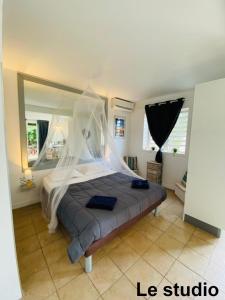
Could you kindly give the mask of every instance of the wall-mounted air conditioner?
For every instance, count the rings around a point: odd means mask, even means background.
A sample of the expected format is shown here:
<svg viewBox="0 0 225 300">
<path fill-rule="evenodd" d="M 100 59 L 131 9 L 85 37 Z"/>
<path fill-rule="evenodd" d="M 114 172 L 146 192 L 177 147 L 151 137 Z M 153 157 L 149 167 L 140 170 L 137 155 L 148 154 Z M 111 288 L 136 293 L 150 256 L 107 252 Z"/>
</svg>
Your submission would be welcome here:
<svg viewBox="0 0 225 300">
<path fill-rule="evenodd" d="M 134 109 L 135 103 L 121 98 L 115 97 L 116 98 L 112 98 L 112 108 L 117 110 L 121 110 L 129 112 L 132 112 Z"/>
</svg>

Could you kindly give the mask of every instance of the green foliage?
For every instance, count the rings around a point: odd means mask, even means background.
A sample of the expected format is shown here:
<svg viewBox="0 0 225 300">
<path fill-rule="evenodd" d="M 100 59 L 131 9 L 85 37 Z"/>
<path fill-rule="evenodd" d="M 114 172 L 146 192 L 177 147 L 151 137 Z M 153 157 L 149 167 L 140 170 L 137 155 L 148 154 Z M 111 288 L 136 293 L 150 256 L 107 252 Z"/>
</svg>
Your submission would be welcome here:
<svg viewBox="0 0 225 300">
<path fill-rule="evenodd" d="M 27 128 L 27 133 L 28 145 L 33 146 L 37 145 L 37 127 L 35 123 L 34 124 L 32 123 L 28 123 Z"/>
</svg>

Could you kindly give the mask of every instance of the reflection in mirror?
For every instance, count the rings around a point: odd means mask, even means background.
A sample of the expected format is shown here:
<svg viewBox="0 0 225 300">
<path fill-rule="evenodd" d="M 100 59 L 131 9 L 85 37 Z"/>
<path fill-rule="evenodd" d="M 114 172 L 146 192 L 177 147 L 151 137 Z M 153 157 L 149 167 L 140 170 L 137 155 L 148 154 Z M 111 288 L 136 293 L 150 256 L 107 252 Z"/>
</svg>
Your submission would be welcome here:
<svg viewBox="0 0 225 300">
<path fill-rule="evenodd" d="M 25 112 L 26 126 L 27 148 L 27 154 L 28 166 L 38 170 L 51 168 L 55 167 L 60 157 L 68 135 L 69 125 L 69 119 L 72 115 L 74 102 L 79 98 L 79 94 L 48 86 L 26 80 L 24 80 L 24 96 Z M 54 126 L 54 135 L 51 139 L 51 143 L 48 143 L 48 147 L 44 147 L 50 126 Z M 41 155 L 41 161 L 39 160 Z"/>
</svg>

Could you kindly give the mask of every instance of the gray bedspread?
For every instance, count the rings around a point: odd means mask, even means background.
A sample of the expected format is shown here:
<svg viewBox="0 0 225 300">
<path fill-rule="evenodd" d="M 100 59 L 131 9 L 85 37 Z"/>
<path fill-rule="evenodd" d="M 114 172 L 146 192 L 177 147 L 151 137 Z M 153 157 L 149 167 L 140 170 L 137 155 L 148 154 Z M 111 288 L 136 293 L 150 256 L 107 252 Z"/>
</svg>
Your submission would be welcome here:
<svg viewBox="0 0 225 300">
<path fill-rule="evenodd" d="M 150 187 L 148 190 L 136 189 L 131 188 L 132 177 L 119 173 L 114 174 L 83 182 L 70 185 L 67 192 L 62 199 L 57 210 L 57 215 L 59 220 L 68 232 L 72 240 L 72 241 L 68 248 L 68 254 L 72 262 L 76 261 L 81 257 L 93 242 L 106 236 L 116 228 L 138 215 L 154 204 L 164 200 L 166 197 L 165 189 L 158 185 L 150 182 Z M 117 197 L 117 202 L 112 212 L 111 211 L 96 209 L 89 209 L 85 207 L 90 198 L 95 195 L 110 196 Z"/>
</svg>

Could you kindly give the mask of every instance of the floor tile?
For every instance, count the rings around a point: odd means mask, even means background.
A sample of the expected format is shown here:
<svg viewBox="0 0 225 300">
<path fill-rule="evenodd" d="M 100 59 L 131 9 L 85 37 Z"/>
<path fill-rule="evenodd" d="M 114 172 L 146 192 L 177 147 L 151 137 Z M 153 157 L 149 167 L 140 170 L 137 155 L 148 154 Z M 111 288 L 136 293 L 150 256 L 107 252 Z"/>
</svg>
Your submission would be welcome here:
<svg viewBox="0 0 225 300">
<path fill-rule="evenodd" d="M 208 281 L 217 286 L 221 291 L 221 292 L 225 293 L 225 270 L 223 266 L 219 265 L 219 263 L 216 264 L 211 262 L 207 267 L 203 275 L 204 278 Z"/>
<path fill-rule="evenodd" d="M 119 237 L 122 239 L 124 239 L 130 235 L 131 233 L 132 235 L 133 230 L 133 226 L 129 228 L 124 230 L 119 233 Z"/>
<path fill-rule="evenodd" d="M 113 283 L 119 279 L 122 275 L 121 271 L 118 268 L 112 261 L 109 257 L 105 257 L 96 263 L 92 272 L 88 274 L 88 275 L 92 282 L 99 292 L 101 294 L 105 292 Z"/>
<path fill-rule="evenodd" d="M 69 282 L 70 281 L 74 278 L 75 278 L 84 272 L 84 271 L 80 263 L 74 263 L 72 264 L 69 260 L 67 256 L 64 256 L 56 262 L 50 265 L 49 267 L 50 273 L 52 277 L 57 289 L 58 289 Z"/>
<path fill-rule="evenodd" d="M 82 274 L 68 283 L 68 284 L 64 286 L 58 291 L 60 299 L 61 300 L 94 300 L 99 298 L 99 294 L 86 274 Z"/>
<path fill-rule="evenodd" d="M 180 228 L 191 233 L 193 233 L 196 229 L 197 228 L 192 225 L 182 220 L 182 218 L 178 218 L 175 222 L 174 224 Z"/>
<path fill-rule="evenodd" d="M 148 238 L 148 236 L 141 232 L 135 231 L 133 233 L 126 238 L 126 241 L 130 246 L 136 252 L 140 255 L 141 255 L 152 245 L 152 241 Z"/>
<path fill-rule="evenodd" d="M 173 223 L 179 218 L 175 213 L 171 212 L 167 209 L 163 209 L 159 211 L 159 214 L 167 221 L 171 223 Z"/>
<path fill-rule="evenodd" d="M 18 229 L 19 228 L 27 226 L 32 224 L 32 220 L 30 216 L 24 215 L 26 216 L 22 216 L 14 217 L 13 220 L 14 224 L 14 228 Z"/>
<path fill-rule="evenodd" d="M 163 250 L 156 245 L 152 245 L 152 246 L 143 256 L 144 259 L 158 271 L 163 275 L 165 275 L 168 271 L 172 265 L 175 260 L 176 259 Z"/>
<path fill-rule="evenodd" d="M 192 234 L 193 233 L 186 230 L 184 230 L 173 224 L 166 230 L 166 234 L 170 235 L 170 236 L 175 238 L 177 240 L 185 244 L 187 243 L 190 238 Z"/>
<path fill-rule="evenodd" d="M 157 228 L 153 226 L 152 226 L 150 222 L 144 222 L 144 223 L 137 225 L 134 229 L 137 231 L 139 231 L 147 238 L 153 241 L 153 242 L 159 238 L 163 233 L 163 231 L 162 231 Z"/>
<path fill-rule="evenodd" d="M 32 219 L 36 217 L 36 216 L 40 216 L 43 217 L 43 211 L 42 213 L 41 203 L 40 206 L 36 207 L 35 207 L 31 210 L 29 214 L 32 218 Z"/>
<path fill-rule="evenodd" d="M 59 300 L 58 296 L 55 292 L 53 295 L 49 296 L 46 300 Z"/>
<path fill-rule="evenodd" d="M 124 275 L 122 278 L 117 281 L 114 285 L 103 294 L 103 299 L 106 300 L 132 300 L 145 299 L 142 297 L 138 297 L 137 295 L 137 291 L 136 289 Z"/>
<path fill-rule="evenodd" d="M 52 233 L 50 234 L 48 230 L 44 230 L 46 231 L 43 231 L 38 234 L 38 238 L 42 247 L 47 246 L 47 245 L 52 243 L 53 242 L 62 238 L 63 238 L 63 235 L 60 230 L 58 230 L 54 233 Z"/>
<path fill-rule="evenodd" d="M 158 284 L 157 291 L 157 295 L 152 299 L 157 300 L 163 300 L 170 299 L 174 300 L 173 296 L 168 297 L 164 296 L 164 288 L 167 286 L 171 286 L 171 283 L 167 280 L 165 279 L 167 278 L 163 278 L 163 279 L 159 285 Z M 179 300 L 179 299 L 180 298 L 176 299 Z"/>
<path fill-rule="evenodd" d="M 225 230 L 222 230 L 221 233 L 220 238 L 217 239 L 216 245 L 219 247 L 224 249 L 225 251 Z"/>
<path fill-rule="evenodd" d="M 164 250 L 174 257 L 177 258 L 181 253 L 183 249 L 184 245 L 184 244 L 177 240 L 166 234 L 165 234 L 161 236 L 156 242 L 157 245 Z"/>
<path fill-rule="evenodd" d="M 157 295 L 154 297 L 149 299 L 160 300 L 167 300 L 165 299 L 174 300 L 188 300 L 191 298 L 186 297 L 182 297 L 176 296 L 173 294 L 170 296 L 166 296 L 166 291 L 163 289 L 168 286 L 171 287 L 172 285 L 169 281 L 164 278 L 161 282 L 157 288 L 158 292 L 157 290 Z"/>
<path fill-rule="evenodd" d="M 41 207 L 40 203 L 36 203 L 38 204 L 31 205 L 17 209 L 14 209 L 13 212 L 13 217 L 17 218 L 18 217 L 23 216 L 27 216 L 27 215 L 31 216 L 33 214 L 31 213 L 38 212 L 40 215 L 41 211 Z"/>
<path fill-rule="evenodd" d="M 19 265 L 20 273 L 21 280 L 23 281 L 28 277 L 34 273 L 38 272 L 46 268 L 47 267 L 42 251 L 39 249 L 34 252 L 24 256 L 20 258 L 19 262 L 18 260 Z"/>
<path fill-rule="evenodd" d="M 122 241 L 118 236 L 116 237 L 111 241 L 104 246 L 103 245 L 103 249 L 107 255 L 112 249 L 113 249 L 117 247 L 118 245 L 122 243 Z"/>
<path fill-rule="evenodd" d="M 193 235 L 189 241 L 188 240 L 187 246 L 199 254 L 207 257 L 211 257 L 212 256 L 214 251 L 215 251 L 215 245 L 212 244 Z"/>
<path fill-rule="evenodd" d="M 175 220 L 177 216 L 178 217 L 182 218 L 183 212 L 183 202 L 182 204 L 180 200 L 172 200 L 169 206 L 167 207 L 163 210 L 167 215 L 171 215 L 176 216 L 175 218 Z M 173 221 L 175 221 L 174 219 Z"/>
<path fill-rule="evenodd" d="M 50 265 L 51 264 L 56 262 L 62 257 L 67 255 L 67 244 L 65 240 L 64 239 L 60 239 L 44 247 L 43 248 L 43 252 L 48 264 Z"/>
<path fill-rule="evenodd" d="M 35 251 L 36 250 L 40 249 L 40 245 L 38 239 L 35 234 L 35 236 L 29 237 L 20 241 L 19 241 L 16 243 L 17 253 L 18 256 L 23 256 L 31 253 Z"/>
<path fill-rule="evenodd" d="M 145 216 L 144 217 L 145 220 L 149 220 L 149 221 L 153 218 L 155 217 L 154 212 L 154 210 L 152 211 L 148 214 Z"/>
<path fill-rule="evenodd" d="M 124 242 L 116 248 L 109 252 L 109 255 L 116 265 L 124 272 L 129 268 L 138 260 L 139 256 L 126 242 Z"/>
<path fill-rule="evenodd" d="M 23 291 L 25 296 L 30 297 L 30 299 L 43 299 L 51 295 L 55 292 L 55 287 L 53 283 L 50 275 L 47 269 L 46 269 L 39 272 L 35 273 L 28 277 L 26 281 L 24 281 L 22 285 Z"/>
<path fill-rule="evenodd" d="M 220 246 L 219 244 L 215 245 L 217 246 L 213 245 L 214 246 L 214 250 L 211 256 L 210 255 L 210 260 L 213 264 L 214 263 L 218 264 L 225 269 L 225 248 Z"/>
<path fill-rule="evenodd" d="M 35 235 L 35 232 L 34 227 L 31 223 L 30 225 L 28 225 L 24 227 L 22 227 L 15 229 L 15 236 L 16 242 L 23 240 L 27 238 Z"/>
<path fill-rule="evenodd" d="M 208 258 L 205 257 L 201 255 L 187 247 L 185 247 L 182 252 L 179 258 L 179 261 L 182 262 L 182 263 L 193 271 L 200 275 L 203 275 L 207 267 L 209 262 Z"/>
<path fill-rule="evenodd" d="M 187 285 L 192 286 L 202 281 L 201 277 L 189 269 L 181 263 L 178 261 L 176 261 L 172 266 L 169 271 L 165 276 L 167 280 L 174 284 L 177 283 L 180 285 Z"/>
<path fill-rule="evenodd" d="M 216 296 L 208 296 L 210 295 L 206 296 L 198 296 L 193 299 L 196 300 L 224 300 L 225 298 L 225 294 L 220 291 L 219 290 L 219 294 Z"/>
<path fill-rule="evenodd" d="M 172 192 L 168 191 L 168 198 L 160 207 L 160 214 L 157 218 L 151 213 L 143 218 L 133 226 L 122 233 L 97 251 L 93 256 L 93 272 L 87 275 L 83 271 L 84 258 L 80 259 L 79 263 L 71 264 L 68 259 L 66 251 L 69 239 L 67 240 L 61 231 L 53 235 L 49 235 L 47 229 L 47 223 L 42 216 L 40 204 L 27 207 L 13 211 L 14 224 L 16 239 L 16 244 L 23 289 L 24 293 L 23 300 L 57 300 L 68 299 L 130 299 L 142 299 L 136 295 L 136 281 L 141 280 L 143 289 L 151 284 L 158 285 L 159 292 L 166 285 L 173 285 L 174 281 L 193 285 L 196 281 L 201 281 L 216 285 L 220 288 L 220 295 L 215 298 L 204 298 L 205 300 L 212 299 L 225 300 L 225 233 L 221 232 L 223 236 L 219 239 L 181 220 L 183 205 Z M 158 300 L 169 299 L 161 293 L 152 299 Z M 171 296 L 170 300 L 178 300 L 183 298 Z M 56 293 L 55 286 L 58 288 L 59 294 Z M 44 258 L 41 251 L 41 245 L 44 253 Z M 163 275 L 167 278 L 162 280 Z M 204 299 L 200 297 L 196 299 Z M 46 259 L 48 263 L 47 268 Z"/>
<path fill-rule="evenodd" d="M 133 284 L 136 288 L 137 282 L 140 282 L 142 287 L 144 291 L 147 291 L 149 286 L 151 285 L 156 286 L 160 283 L 163 278 L 163 276 L 141 258 L 125 273 L 128 278 Z"/>
<path fill-rule="evenodd" d="M 157 228 L 163 231 L 166 231 L 171 224 L 170 222 L 169 222 L 164 218 L 160 215 L 159 216 L 155 216 L 151 221 L 151 224 Z"/>
<path fill-rule="evenodd" d="M 210 243 L 214 244 L 218 242 L 219 240 L 218 238 L 213 235 L 212 235 L 209 233 L 198 228 L 193 234 L 193 235 Z"/>
<path fill-rule="evenodd" d="M 161 203 L 159 207 L 160 211 L 164 209 L 169 206 L 170 202 L 167 200 L 169 200 L 167 196 L 167 199 Z"/>
<path fill-rule="evenodd" d="M 140 229 L 145 229 L 147 228 L 148 230 L 151 225 L 150 220 L 146 219 L 148 218 L 143 218 L 141 219 L 137 222 L 134 224 L 133 228 L 134 230 L 138 229 L 142 230 Z"/>
<path fill-rule="evenodd" d="M 40 233 L 40 232 L 48 230 L 48 223 L 42 215 L 35 215 L 34 218 L 32 218 L 33 225 L 36 233 Z"/>
</svg>

